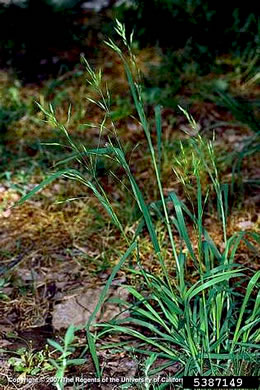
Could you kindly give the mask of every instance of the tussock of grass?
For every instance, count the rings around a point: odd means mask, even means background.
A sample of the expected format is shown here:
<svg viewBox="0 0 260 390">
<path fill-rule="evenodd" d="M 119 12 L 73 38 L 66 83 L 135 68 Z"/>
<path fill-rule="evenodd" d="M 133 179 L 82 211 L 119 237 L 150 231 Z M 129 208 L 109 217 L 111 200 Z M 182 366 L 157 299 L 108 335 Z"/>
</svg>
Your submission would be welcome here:
<svg viewBox="0 0 260 390">
<path fill-rule="evenodd" d="M 97 98 L 90 97 L 89 101 L 101 109 L 105 117 L 99 126 L 100 136 L 97 146 L 89 147 L 75 141 L 67 129 L 71 119 L 72 111 L 68 110 L 66 123 L 59 120 L 52 105 L 48 109 L 39 105 L 48 123 L 60 133 L 70 151 L 68 158 L 60 162 L 57 171 L 48 177 L 20 200 L 18 204 L 23 203 L 59 177 L 80 184 L 97 199 L 119 235 L 126 248 L 113 269 L 101 295 L 97 306 L 85 327 L 89 350 L 98 376 L 102 376 L 97 351 L 97 342 L 106 335 L 115 333 L 126 334 L 137 340 L 135 346 L 125 345 L 124 349 L 150 356 L 149 368 L 159 358 L 166 358 L 173 364 L 178 361 L 181 367 L 177 375 L 228 375 L 254 374 L 256 370 L 259 312 L 256 290 L 260 272 L 248 277 L 248 270 L 236 263 L 236 252 L 241 243 L 254 250 L 253 242 L 259 238 L 256 233 L 239 232 L 230 236 L 227 231 L 229 188 L 227 183 L 221 184 L 213 143 L 205 139 L 198 133 L 199 127 L 191 115 L 180 107 L 188 123 L 188 152 L 180 143 L 180 153 L 172 159 L 172 168 L 187 190 L 194 190 L 189 203 L 182 200 L 174 190 L 165 194 L 163 181 L 163 147 L 161 109 L 156 106 L 155 113 L 156 138 L 151 132 L 151 124 L 147 117 L 142 95 L 139 70 L 131 47 L 132 35 L 127 39 L 124 26 L 117 21 L 116 30 L 125 45 L 122 51 L 111 39 L 106 42 L 118 55 L 123 64 L 150 160 L 150 170 L 155 188 L 148 196 L 144 190 L 148 190 L 145 184 L 139 185 L 140 178 L 132 168 L 136 164 L 127 159 L 122 141 L 118 135 L 111 111 L 111 98 L 109 90 L 103 82 L 101 71 L 95 72 L 86 60 L 84 60 L 91 86 Z M 127 318 L 116 317 L 108 323 L 95 324 L 95 316 L 102 305 L 115 275 L 124 266 L 137 263 L 137 267 L 128 271 L 141 281 L 142 289 L 129 285 L 124 286 L 132 296 L 132 302 L 120 302 L 130 312 Z M 134 200 L 137 210 L 137 226 L 133 232 L 120 216 L 120 207 L 98 175 L 98 161 L 106 161 L 121 170 L 119 180 L 126 193 Z M 213 208 L 219 221 L 221 240 L 219 246 L 206 230 L 204 222 L 209 199 L 214 191 L 215 196 Z M 146 253 L 152 262 L 156 259 L 157 269 L 146 270 Z M 106 143 L 101 142 L 104 130 L 107 139 Z M 210 192 L 204 189 L 210 182 Z M 119 202 L 124 205 L 125 194 Z M 151 193 L 156 198 L 150 202 Z M 145 241 L 149 236 L 150 244 Z M 119 246 L 119 253 L 124 246 Z M 92 332 L 93 325 L 97 331 Z M 58 369 L 57 376 L 61 377 Z"/>
</svg>

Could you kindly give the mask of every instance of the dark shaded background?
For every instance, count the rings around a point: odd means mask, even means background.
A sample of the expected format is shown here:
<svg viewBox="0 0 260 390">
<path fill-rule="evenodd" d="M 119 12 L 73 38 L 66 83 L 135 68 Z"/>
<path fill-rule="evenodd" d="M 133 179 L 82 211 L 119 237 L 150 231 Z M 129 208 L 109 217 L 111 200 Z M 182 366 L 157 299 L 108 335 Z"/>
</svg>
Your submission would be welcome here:
<svg viewBox="0 0 260 390">
<path fill-rule="evenodd" d="M 259 35 L 257 2 L 249 1 L 239 4 L 233 0 L 228 1 L 178 0 L 134 0 L 121 4 L 117 0 L 104 1 L 104 7 L 97 12 L 92 10 L 99 2 L 95 1 L 69 0 L 58 1 L 54 4 L 51 0 L 29 0 L 24 2 L 23 6 L 11 2 L 9 6 L 0 4 L 0 67 L 10 68 L 25 82 L 31 82 L 44 79 L 66 71 L 79 61 L 80 52 L 84 51 L 90 56 L 97 50 L 98 42 L 107 35 L 113 35 L 113 19 L 117 17 L 126 24 L 128 31 L 135 29 L 135 37 L 140 47 L 157 44 L 165 54 L 180 49 L 184 50 L 181 58 L 182 62 L 190 59 L 204 63 L 197 69 L 202 73 L 208 73 L 217 55 L 234 53 L 239 55 L 259 47 Z"/>
</svg>

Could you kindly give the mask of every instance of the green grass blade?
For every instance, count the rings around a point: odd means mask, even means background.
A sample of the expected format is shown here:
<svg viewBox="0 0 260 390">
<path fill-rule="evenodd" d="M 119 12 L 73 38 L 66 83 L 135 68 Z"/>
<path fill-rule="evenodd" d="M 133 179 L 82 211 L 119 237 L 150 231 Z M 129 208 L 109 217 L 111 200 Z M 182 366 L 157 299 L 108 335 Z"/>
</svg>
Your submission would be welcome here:
<svg viewBox="0 0 260 390">
<path fill-rule="evenodd" d="M 166 347 L 165 347 L 163 343 L 160 343 L 156 341 L 152 338 L 144 335 L 140 332 L 128 327 L 110 324 L 104 325 L 106 324 L 101 324 L 99 325 L 106 326 L 111 330 L 109 331 L 113 332 L 127 334 L 133 337 L 141 340 L 148 344 L 153 346 L 157 348 L 161 351 L 165 353 L 171 358 L 179 359 L 177 355 L 173 350 Z M 152 327 L 148 325 L 150 324 L 144 323 L 147 327 L 151 329 Z M 157 333 L 158 333 L 158 329 L 155 329 Z M 135 318 L 133 322 L 136 322 Z M 165 336 L 164 334 L 161 335 Z"/>
<path fill-rule="evenodd" d="M 74 325 L 70 325 L 65 334 L 64 340 L 64 344 L 66 348 L 73 342 L 74 338 L 74 332 L 75 330 Z"/>
<path fill-rule="evenodd" d="M 47 339 L 48 343 L 54 348 L 63 354 L 64 350 L 64 348 L 57 342 L 51 339 Z"/>
<path fill-rule="evenodd" d="M 160 106 L 156 106 L 155 109 L 155 121 L 156 125 L 157 141 L 158 162 L 158 166 L 159 176 L 160 176 L 161 169 L 162 153 L 162 133 L 161 114 L 161 108 Z"/>
<path fill-rule="evenodd" d="M 180 202 L 175 193 L 170 193 L 170 197 L 173 203 L 175 210 L 178 223 L 179 233 L 180 231 L 181 237 L 182 237 L 193 260 L 195 264 L 198 264 L 198 262 L 194 252 L 192 246 L 189 236 L 186 226 L 182 211 L 182 207 Z"/>
<path fill-rule="evenodd" d="M 33 188 L 33 190 L 32 190 L 21 198 L 13 207 L 21 205 L 36 194 L 38 192 L 44 188 L 55 180 L 64 175 L 70 173 L 75 173 L 75 170 L 65 169 L 52 174 L 45 179 L 38 185 Z"/>
<path fill-rule="evenodd" d="M 97 377 L 100 378 L 101 376 L 101 371 L 98 357 L 96 349 L 95 340 L 94 342 L 94 337 L 88 329 L 87 334 L 87 339 L 90 353 L 96 370 Z"/>
<path fill-rule="evenodd" d="M 222 256 L 218 249 L 217 248 L 214 242 L 208 233 L 204 227 L 202 232 L 204 236 L 205 241 L 206 241 L 211 249 L 211 250 L 216 258 L 221 262 L 222 260 Z M 178 201 L 181 206 L 183 210 L 191 219 L 195 224 L 198 224 L 198 221 L 196 217 L 192 214 L 184 203 L 179 199 L 175 193 L 171 192 L 169 195 L 169 200 L 173 202 L 173 199 L 178 198 Z"/>
<path fill-rule="evenodd" d="M 200 282 L 197 283 L 187 291 L 185 298 L 189 301 L 194 297 L 200 293 L 202 291 L 208 288 L 224 281 L 228 281 L 230 278 L 244 276 L 244 274 L 240 272 L 238 271 L 240 270 L 233 270 L 235 271 L 231 271 L 225 272 L 219 275 L 215 275 L 214 277 L 207 281 L 201 284 Z M 197 288 L 196 285 L 199 284 Z"/>
<path fill-rule="evenodd" d="M 251 279 L 248 284 L 245 296 L 241 307 L 239 316 L 233 338 L 231 350 L 233 351 L 234 348 L 239 338 L 239 331 L 242 323 L 243 315 L 244 317 L 246 307 L 251 294 L 254 288 L 257 284 L 258 280 L 260 277 L 260 271 L 258 271 Z M 259 305 L 259 301 L 257 304 Z"/>
<path fill-rule="evenodd" d="M 134 241 L 122 257 L 119 262 L 115 265 L 107 282 L 104 288 L 103 289 L 98 302 L 95 309 L 91 315 L 85 327 L 88 330 L 90 326 L 96 315 L 100 309 L 104 301 L 112 282 L 115 276 L 122 266 L 123 264 L 136 248 L 138 244 Z"/>
</svg>

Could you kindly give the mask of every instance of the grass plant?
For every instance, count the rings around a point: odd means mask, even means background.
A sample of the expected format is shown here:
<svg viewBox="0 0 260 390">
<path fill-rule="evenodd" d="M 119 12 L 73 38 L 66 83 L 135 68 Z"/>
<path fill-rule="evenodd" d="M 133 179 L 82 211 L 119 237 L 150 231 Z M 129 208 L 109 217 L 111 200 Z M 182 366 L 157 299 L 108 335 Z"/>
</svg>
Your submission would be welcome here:
<svg viewBox="0 0 260 390">
<path fill-rule="evenodd" d="M 64 339 L 63 345 L 53 340 L 48 340 L 49 344 L 57 350 L 60 354 L 59 358 L 54 360 L 55 359 L 50 359 L 50 363 L 56 370 L 56 374 L 55 376 L 57 380 L 56 386 L 58 390 L 63 390 L 65 381 L 64 380 L 64 376 L 67 368 L 70 366 L 80 365 L 85 363 L 85 359 L 76 359 L 70 358 L 74 351 L 75 351 L 75 347 L 73 347 L 75 328 L 72 324 L 67 330 Z"/>
<path fill-rule="evenodd" d="M 230 237 L 227 232 L 228 196 L 228 186 L 221 184 L 218 173 L 213 143 L 204 140 L 198 133 L 198 125 L 185 109 L 180 108 L 190 124 L 189 142 L 192 155 L 192 177 L 196 187 L 196 201 L 191 208 L 172 191 L 165 197 L 161 176 L 161 166 L 163 158 L 163 144 L 161 115 L 159 106 L 155 108 L 155 116 L 157 140 L 155 145 L 151 135 L 151 127 L 146 115 L 139 73 L 131 46 L 133 35 L 128 39 L 123 25 L 116 20 L 116 30 L 124 44 L 123 50 L 110 39 L 106 42 L 119 56 L 124 66 L 138 118 L 146 138 L 159 197 L 149 204 L 133 173 L 116 130 L 110 110 L 111 98 L 108 88 L 103 82 L 101 71 L 95 72 L 84 58 L 89 82 L 99 99 L 88 98 L 104 112 L 104 118 L 100 126 L 100 145 L 92 149 L 75 143 L 67 130 L 72 112 L 69 108 L 67 123 L 62 125 L 56 118 L 55 112 L 51 104 L 48 110 L 40 105 L 48 123 L 60 131 L 72 153 L 67 158 L 59 162 L 59 165 L 77 162 L 79 168 L 64 168 L 52 174 L 21 199 L 17 204 L 21 204 L 55 180 L 60 177 L 80 182 L 97 198 L 128 245 L 128 249 L 113 269 L 94 311 L 85 327 L 88 341 L 88 349 L 92 357 L 98 378 L 102 372 L 98 357 L 96 343 L 108 334 L 118 333 L 130 336 L 137 342 L 121 346 L 122 349 L 146 356 L 145 376 L 154 376 L 153 364 L 160 357 L 169 361 L 157 369 L 156 373 L 177 361 L 181 365 L 175 376 L 190 375 L 256 375 L 260 337 L 259 324 L 259 293 L 257 289 L 260 272 L 251 275 L 250 271 L 236 263 L 236 252 L 241 242 L 251 247 L 249 233 L 239 232 Z M 101 185 L 97 173 L 97 162 L 104 159 L 111 161 L 123 170 L 127 179 L 127 186 L 140 210 L 139 222 L 135 232 L 131 237 L 115 211 L 108 194 Z M 95 316 L 104 302 L 111 284 L 116 274 L 128 259 L 135 257 L 138 267 L 128 271 L 142 282 L 142 289 L 128 285 L 124 286 L 132 297 L 131 302 L 120 301 L 130 315 L 123 319 L 119 316 L 107 323 L 95 323 Z M 215 193 L 216 203 L 222 227 L 222 248 L 218 247 L 204 227 L 204 213 L 207 206 L 208 195 L 202 194 L 201 175 L 206 173 Z M 153 247 L 154 255 L 162 271 L 160 277 L 145 270 L 141 262 L 139 240 L 146 226 Z M 156 214 L 165 228 L 167 238 L 164 244 L 159 240 L 155 222 L 151 216 L 152 212 Z M 185 167 L 176 158 L 174 168 L 182 183 L 186 185 Z M 165 262 L 163 246 L 169 244 L 172 255 L 170 264 Z M 106 145 L 101 144 L 102 135 L 105 130 L 108 134 Z M 119 347 L 117 344 L 109 343 L 104 348 Z M 196 237 L 195 243 L 191 232 L 191 224 Z M 251 237 L 257 241 L 258 236 L 252 233 Z M 192 264 L 193 272 L 189 271 L 188 264 Z M 54 146 L 62 145 L 56 142 Z"/>
</svg>

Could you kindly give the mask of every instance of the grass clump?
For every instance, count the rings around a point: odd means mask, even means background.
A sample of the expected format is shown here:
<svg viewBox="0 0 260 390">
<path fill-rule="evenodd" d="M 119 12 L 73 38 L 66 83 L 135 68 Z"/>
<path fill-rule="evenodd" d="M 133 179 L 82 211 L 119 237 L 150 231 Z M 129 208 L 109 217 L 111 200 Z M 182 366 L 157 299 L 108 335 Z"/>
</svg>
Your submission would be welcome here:
<svg viewBox="0 0 260 390">
<path fill-rule="evenodd" d="M 236 253 L 241 241 L 251 247 L 250 234 L 239 232 L 230 237 L 227 235 L 228 185 L 222 185 L 219 178 L 213 144 L 204 140 L 198 133 L 198 125 L 185 109 L 180 108 L 190 124 L 189 144 L 192 155 L 192 174 L 196 191 L 196 201 L 191 209 L 172 191 L 165 197 L 161 176 L 161 168 L 163 157 L 163 146 L 160 107 L 155 107 L 155 117 L 157 140 L 155 146 L 152 139 L 150 126 L 143 103 L 139 72 L 131 46 L 133 34 L 128 39 L 123 25 L 117 21 L 116 30 L 123 42 L 124 50 L 120 49 L 111 39 L 106 42 L 119 56 L 124 65 L 125 70 L 138 118 L 145 135 L 154 173 L 158 196 L 152 203 L 147 203 L 145 197 L 126 157 L 123 146 L 118 136 L 111 112 L 111 97 L 107 86 L 103 83 L 101 71 L 95 72 L 84 58 L 90 83 L 99 99 L 88 99 L 104 111 L 104 118 L 100 126 L 100 141 L 97 147 L 91 148 L 76 144 L 70 136 L 67 128 L 72 110 L 68 111 L 67 125 L 60 123 L 56 118 L 54 109 L 50 104 L 49 111 L 40 106 L 48 122 L 60 131 L 66 141 L 66 146 L 71 152 L 67 158 L 58 163 L 65 166 L 76 161 L 78 168 L 63 168 L 48 177 L 20 200 L 18 204 L 22 203 L 59 177 L 78 181 L 91 191 L 105 209 L 113 224 L 117 227 L 129 247 L 113 269 L 97 305 L 86 326 L 88 349 L 92 357 L 98 378 L 102 372 L 98 357 L 96 343 L 107 334 L 115 333 L 126 334 L 137 341 L 121 346 L 124 350 L 149 356 L 146 362 L 146 376 L 156 372 L 151 368 L 158 358 L 167 359 L 167 363 L 156 368 L 157 372 L 176 362 L 180 363 L 180 367 L 176 375 L 256 375 L 259 334 L 259 293 L 256 293 L 260 272 L 248 276 L 250 272 L 235 262 Z M 136 230 L 132 233 L 126 230 L 109 197 L 100 182 L 97 173 L 97 163 L 104 159 L 121 168 L 124 172 L 127 179 L 125 186 L 139 208 L 139 218 Z M 95 317 L 103 303 L 115 275 L 127 260 L 134 257 L 139 267 L 129 270 L 143 284 L 141 289 L 128 285 L 124 286 L 132 297 L 131 302 L 120 301 L 128 314 L 125 318 L 118 316 L 107 323 L 94 323 Z M 222 227 L 222 248 L 216 245 L 204 226 L 204 215 L 209 195 L 202 192 L 201 176 L 206 174 L 209 178 L 216 197 L 216 204 Z M 141 261 L 139 241 L 145 227 L 152 243 L 154 255 L 161 270 L 161 277 L 145 270 Z M 152 213 L 157 216 L 165 230 L 165 244 L 158 239 L 158 234 Z M 174 168 L 180 180 L 186 185 L 185 166 L 176 159 Z M 163 246 L 170 244 L 171 260 L 166 266 Z M 106 132 L 107 143 L 102 145 L 102 136 Z M 104 348 L 121 347 L 111 343 Z M 254 240 L 258 239 L 257 234 L 251 234 Z M 188 271 L 191 263 L 193 272 Z M 189 225 L 193 226 L 193 236 Z"/>
</svg>

